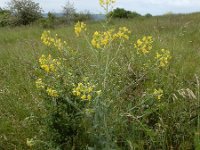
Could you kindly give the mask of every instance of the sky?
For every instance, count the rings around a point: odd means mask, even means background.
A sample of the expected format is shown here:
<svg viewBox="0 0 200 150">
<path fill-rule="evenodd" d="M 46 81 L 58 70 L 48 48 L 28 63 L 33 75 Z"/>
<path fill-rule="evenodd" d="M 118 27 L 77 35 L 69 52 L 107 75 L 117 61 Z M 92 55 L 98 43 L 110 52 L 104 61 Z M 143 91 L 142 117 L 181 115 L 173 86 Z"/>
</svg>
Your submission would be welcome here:
<svg viewBox="0 0 200 150">
<path fill-rule="evenodd" d="M 169 12 L 178 13 L 187 13 L 200 11 L 200 0 L 117 0 L 116 4 L 114 6 L 115 9 L 117 7 L 124 8 L 127 10 L 135 11 L 143 15 L 147 13 L 150 13 L 154 15 L 159 15 L 164 14 Z M 83 11 L 87 10 L 91 13 L 99 14 L 100 13 L 104 13 L 103 9 L 98 5 L 98 0 L 69 0 L 69 1 L 74 4 L 75 9 L 78 11 Z M 62 12 L 62 10 L 64 6 L 67 2 L 68 0 L 32 0 L 35 2 L 39 3 L 42 8 L 45 12 Z M 10 1 L 8 0 L 0 0 L 0 7 L 6 7 L 6 4 Z"/>
</svg>

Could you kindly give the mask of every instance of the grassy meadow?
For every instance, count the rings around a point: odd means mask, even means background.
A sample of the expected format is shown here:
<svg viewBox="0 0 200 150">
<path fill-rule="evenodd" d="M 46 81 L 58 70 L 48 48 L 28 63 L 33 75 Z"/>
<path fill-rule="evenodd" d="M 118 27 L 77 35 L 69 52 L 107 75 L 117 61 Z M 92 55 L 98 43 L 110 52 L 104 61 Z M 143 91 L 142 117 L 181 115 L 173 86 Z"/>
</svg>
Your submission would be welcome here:
<svg viewBox="0 0 200 150">
<path fill-rule="evenodd" d="M 142 18 L 118 20 L 113 20 L 108 24 L 108 28 L 116 28 L 125 26 L 132 32 L 129 40 L 132 44 L 125 44 L 125 46 L 115 57 L 120 67 L 110 67 L 111 71 L 109 84 L 106 89 L 102 90 L 103 99 L 110 99 L 112 104 L 105 103 L 109 108 L 108 115 L 103 119 L 107 118 L 107 128 L 101 130 L 105 130 L 107 139 L 106 143 L 110 140 L 110 145 L 105 145 L 105 149 L 145 149 L 200 149 L 200 144 L 199 136 L 200 132 L 199 123 L 199 107 L 200 99 L 199 95 L 200 65 L 200 14 L 195 14 L 159 16 L 161 17 Z M 42 132 L 46 129 L 41 120 L 48 113 L 43 104 L 43 99 L 41 94 L 35 85 L 36 76 L 34 71 L 37 67 L 39 57 L 43 54 L 53 51 L 42 44 L 40 37 L 44 29 L 37 25 L 10 28 L 12 27 L 6 27 L 0 28 L 0 150 L 45 149 L 52 149 L 42 146 L 42 140 L 47 136 Z M 154 42 L 153 49 L 166 49 L 170 51 L 172 56 L 168 70 L 159 73 L 163 76 L 158 78 L 159 71 L 145 80 L 155 81 L 159 80 L 159 85 L 165 89 L 164 103 L 158 111 L 151 110 L 155 113 L 151 113 L 142 107 L 138 100 L 144 96 L 143 87 L 151 88 L 151 82 L 142 83 L 138 82 L 139 86 L 129 89 L 120 96 L 120 88 L 123 89 L 135 80 L 134 73 L 140 78 L 143 74 L 139 74 L 140 67 L 135 64 L 131 63 L 130 53 L 134 53 L 134 44 L 137 39 L 141 38 L 145 35 L 149 35 L 153 37 Z M 70 60 L 81 70 L 90 77 L 102 82 L 100 73 L 93 68 L 89 68 L 93 60 L 91 52 L 88 48 L 85 40 L 76 37 L 73 24 L 70 26 L 60 26 L 51 30 L 51 34 L 57 34 L 68 43 L 67 45 L 78 51 L 79 58 Z M 163 129 L 159 131 L 158 136 L 148 129 L 147 124 L 152 130 L 150 123 L 145 123 L 145 117 L 147 120 L 148 113 L 152 115 L 149 122 L 156 121 L 151 118 L 156 118 L 161 122 L 159 127 Z M 123 113 L 138 117 L 147 114 L 138 124 L 131 125 L 135 129 L 130 129 L 127 124 L 126 119 L 123 120 Z M 95 31 L 102 30 L 102 26 L 103 22 L 86 22 L 87 26 L 87 32 L 90 38 Z M 27 140 L 33 138 L 41 140 L 37 146 L 28 147 Z M 135 106 L 139 108 L 135 111 L 126 112 L 126 110 L 132 110 Z M 87 147 L 94 147 L 94 142 L 90 142 Z M 104 136 L 94 139 L 99 142 Z M 137 103 L 130 101 L 137 97 Z M 115 133 L 118 138 L 112 137 Z M 102 66 L 104 63 L 104 58 L 102 58 Z M 113 143 L 118 143 L 116 148 Z M 143 62 L 149 61 L 144 58 Z M 158 112 L 159 118 L 155 117 Z M 138 120 L 133 118 L 134 123 Z M 93 149 L 104 149 L 97 147 Z M 118 89 L 118 80 L 120 81 Z M 117 110 L 111 110 L 112 108 Z"/>
</svg>

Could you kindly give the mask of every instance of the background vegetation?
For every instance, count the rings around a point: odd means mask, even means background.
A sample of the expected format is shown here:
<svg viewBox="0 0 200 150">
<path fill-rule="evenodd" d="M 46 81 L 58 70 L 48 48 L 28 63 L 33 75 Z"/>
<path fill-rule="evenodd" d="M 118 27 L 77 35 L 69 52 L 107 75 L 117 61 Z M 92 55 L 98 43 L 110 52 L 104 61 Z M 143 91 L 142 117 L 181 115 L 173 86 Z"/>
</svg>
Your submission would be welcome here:
<svg viewBox="0 0 200 150">
<path fill-rule="evenodd" d="M 117 8 L 115 9 L 108 14 L 108 17 L 119 18 L 134 18 L 142 16 L 139 14 L 139 13 L 126 10 L 122 8 Z"/>
</svg>

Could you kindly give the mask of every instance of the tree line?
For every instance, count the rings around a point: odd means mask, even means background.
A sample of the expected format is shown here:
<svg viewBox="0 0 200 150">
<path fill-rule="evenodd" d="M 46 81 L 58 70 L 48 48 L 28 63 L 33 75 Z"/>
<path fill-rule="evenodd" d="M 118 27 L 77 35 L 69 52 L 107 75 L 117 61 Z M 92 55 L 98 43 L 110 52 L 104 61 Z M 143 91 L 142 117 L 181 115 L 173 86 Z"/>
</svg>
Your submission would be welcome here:
<svg viewBox="0 0 200 150">
<path fill-rule="evenodd" d="M 33 23 L 39 20 L 42 26 L 46 28 L 52 28 L 57 24 L 63 23 L 67 23 L 69 24 L 74 22 L 81 21 L 90 20 L 92 17 L 89 11 L 81 12 L 77 12 L 72 3 L 68 1 L 64 7 L 63 6 L 62 16 L 58 17 L 54 14 L 50 12 L 48 13 L 47 17 L 44 17 L 42 8 L 39 5 L 39 3 L 37 3 L 32 0 L 11 0 L 8 4 L 8 5 L 7 9 L 0 8 L 0 27 L 11 25 L 12 26 L 24 25 L 28 25 Z M 141 15 L 136 12 L 134 12 L 128 11 L 122 8 L 116 8 L 107 15 L 106 17 L 120 18 L 131 18 L 140 17 Z M 146 17 L 151 17 L 152 15 L 147 13 Z"/>
</svg>

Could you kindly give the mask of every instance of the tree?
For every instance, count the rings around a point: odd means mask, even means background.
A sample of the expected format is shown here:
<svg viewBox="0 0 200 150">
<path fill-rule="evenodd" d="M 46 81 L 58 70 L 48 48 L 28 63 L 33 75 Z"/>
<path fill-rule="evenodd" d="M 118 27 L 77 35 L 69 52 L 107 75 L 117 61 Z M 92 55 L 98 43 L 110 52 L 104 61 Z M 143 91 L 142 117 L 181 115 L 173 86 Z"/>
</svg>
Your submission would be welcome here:
<svg viewBox="0 0 200 150">
<path fill-rule="evenodd" d="M 51 29 L 55 28 L 56 21 L 56 17 L 53 13 L 49 12 L 48 11 L 48 15 L 47 18 L 45 18 L 41 19 L 41 23 L 43 28 L 53 28 Z"/>
<path fill-rule="evenodd" d="M 129 11 L 124 9 L 125 8 L 117 8 L 115 9 L 107 15 L 109 16 L 107 17 L 120 18 L 133 18 L 141 16 L 141 15 L 136 12 Z"/>
<path fill-rule="evenodd" d="M 114 18 L 128 18 L 128 14 L 132 13 L 129 11 L 124 10 L 126 9 L 121 8 L 117 8 L 115 9 L 111 12 L 110 11 L 110 16 L 112 16 Z"/>
<path fill-rule="evenodd" d="M 144 17 L 148 18 L 152 17 L 152 14 L 148 13 L 144 15 L 146 16 Z"/>
<path fill-rule="evenodd" d="M 8 10 L 0 8 L 0 27 L 2 27 L 7 26 L 11 24 L 11 12 Z"/>
<path fill-rule="evenodd" d="M 64 7 L 63 9 L 63 13 L 65 18 L 67 22 L 67 23 L 71 23 L 74 19 L 76 14 L 76 11 L 74 7 L 74 4 L 69 1 L 68 1 Z"/>
<path fill-rule="evenodd" d="M 22 25 L 20 24 L 24 25 L 27 25 L 35 21 L 41 17 L 42 15 L 42 10 L 39 5 L 39 3 L 36 3 L 31 0 L 11 0 L 11 2 L 9 4 L 9 8 L 12 13 L 16 18 L 16 23 Z"/>
</svg>

